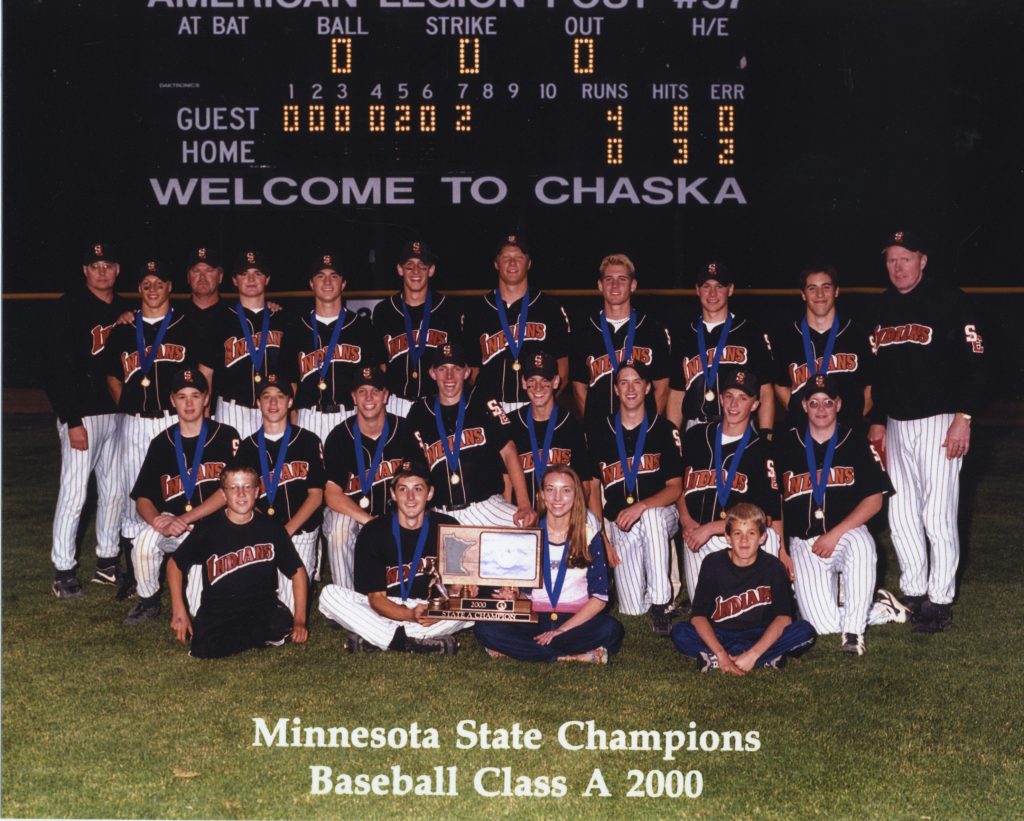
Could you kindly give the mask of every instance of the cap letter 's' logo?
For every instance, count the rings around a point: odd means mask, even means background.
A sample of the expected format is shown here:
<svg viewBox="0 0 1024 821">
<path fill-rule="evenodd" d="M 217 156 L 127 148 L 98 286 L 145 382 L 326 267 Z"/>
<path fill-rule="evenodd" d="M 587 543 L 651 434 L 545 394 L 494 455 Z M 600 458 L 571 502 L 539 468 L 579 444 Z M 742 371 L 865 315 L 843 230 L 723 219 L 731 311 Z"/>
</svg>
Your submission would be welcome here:
<svg viewBox="0 0 1024 821">
<path fill-rule="evenodd" d="M 147 270 L 151 273 L 155 273 L 157 269 L 157 265 L 155 261 L 148 261 L 147 264 Z"/>
<path fill-rule="evenodd" d="M 709 275 L 713 276 L 717 275 L 717 263 L 709 263 L 707 270 Z"/>
<path fill-rule="evenodd" d="M 894 241 L 897 243 L 902 243 L 904 238 L 904 231 L 897 231 L 894 236 Z"/>
<path fill-rule="evenodd" d="M 102 244 L 95 244 L 94 247 L 94 254 L 96 257 L 100 257 L 104 255 L 103 246 Z"/>
<path fill-rule="evenodd" d="M 414 242 L 412 245 L 413 252 L 417 255 L 421 254 L 421 242 Z"/>
<path fill-rule="evenodd" d="M 202 260 L 207 260 L 207 249 L 204 247 L 200 247 L 202 248 L 197 249 L 197 257 Z"/>
<path fill-rule="evenodd" d="M 332 256 L 328 254 L 325 254 L 322 259 L 324 266 L 332 266 L 333 264 Z"/>
<path fill-rule="evenodd" d="M 255 264 L 255 253 L 252 251 L 247 251 L 246 256 L 247 262 L 250 264 Z"/>
</svg>

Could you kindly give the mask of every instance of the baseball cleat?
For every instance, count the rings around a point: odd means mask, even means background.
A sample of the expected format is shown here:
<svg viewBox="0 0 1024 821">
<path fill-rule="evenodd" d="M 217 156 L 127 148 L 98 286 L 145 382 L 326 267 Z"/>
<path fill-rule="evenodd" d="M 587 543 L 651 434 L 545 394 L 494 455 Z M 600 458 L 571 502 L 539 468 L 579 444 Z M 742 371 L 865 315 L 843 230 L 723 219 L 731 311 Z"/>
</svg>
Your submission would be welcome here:
<svg viewBox="0 0 1024 821">
<path fill-rule="evenodd" d="M 137 593 L 135 580 L 129 575 L 125 574 L 115 595 L 115 600 L 129 600 L 137 598 Z"/>
<path fill-rule="evenodd" d="M 846 654 L 859 656 L 864 654 L 865 650 L 864 638 L 862 634 L 848 633 L 844 633 L 841 646 L 842 652 Z"/>
<path fill-rule="evenodd" d="M 406 638 L 405 647 L 406 652 L 421 654 L 435 654 L 449 656 L 454 656 L 458 649 L 458 643 L 454 636 L 442 636 L 444 637 L 418 639 Z"/>
<path fill-rule="evenodd" d="M 158 598 L 153 599 L 140 599 L 131 609 L 123 622 L 124 625 L 136 625 L 141 624 L 154 618 L 161 614 L 161 606 Z"/>
<path fill-rule="evenodd" d="M 920 614 L 915 619 L 914 633 L 932 634 L 947 631 L 953 627 L 952 604 L 935 604 L 927 600 L 922 607 Z"/>
<path fill-rule="evenodd" d="M 649 615 L 653 631 L 656 635 L 666 637 L 670 635 L 671 631 L 671 620 L 667 612 L 667 607 L 664 605 L 652 605 L 649 611 Z"/>
<path fill-rule="evenodd" d="M 352 654 L 377 651 L 380 649 L 362 637 L 355 633 L 349 632 L 346 647 L 347 652 Z"/>
<path fill-rule="evenodd" d="M 54 580 L 51 587 L 51 592 L 57 599 L 80 599 L 86 596 L 76 576 L 72 575 L 70 576 L 57 576 Z"/>
<path fill-rule="evenodd" d="M 92 583 L 115 586 L 120 585 L 124 577 L 124 572 L 118 564 L 106 566 L 97 566 L 91 579 Z"/>
<path fill-rule="evenodd" d="M 717 656 L 709 652 L 701 652 L 698 655 L 698 671 L 701 673 L 706 673 L 711 671 L 720 669 Z"/>
<path fill-rule="evenodd" d="M 877 623 L 890 622 L 903 623 L 907 621 L 911 612 L 910 608 L 905 605 L 892 593 L 884 589 L 879 589 L 875 595 L 872 611 L 873 619 L 871 623 Z"/>
<path fill-rule="evenodd" d="M 900 603 L 909 611 L 909 618 L 912 620 L 920 612 L 923 605 L 927 600 L 927 596 L 916 596 L 906 595 L 899 598 Z"/>
<path fill-rule="evenodd" d="M 787 659 L 785 655 L 780 655 L 766 662 L 763 666 L 764 669 L 780 670 L 785 667 Z"/>
</svg>

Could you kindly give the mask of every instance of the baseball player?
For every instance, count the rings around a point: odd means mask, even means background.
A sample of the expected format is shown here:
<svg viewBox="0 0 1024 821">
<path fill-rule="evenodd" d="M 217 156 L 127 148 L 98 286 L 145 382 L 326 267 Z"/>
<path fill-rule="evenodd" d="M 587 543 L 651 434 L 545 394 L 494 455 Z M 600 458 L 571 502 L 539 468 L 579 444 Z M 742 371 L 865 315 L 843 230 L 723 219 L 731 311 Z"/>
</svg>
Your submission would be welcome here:
<svg viewBox="0 0 1024 821">
<path fill-rule="evenodd" d="M 398 275 L 402 280 L 402 290 L 376 305 L 373 312 L 373 332 L 380 345 L 381 360 L 386 368 L 389 397 L 388 411 L 404 417 L 417 399 L 434 394 L 435 386 L 428 373 L 433 350 L 446 343 L 462 341 L 463 317 L 461 308 L 452 297 L 437 293 L 430 288 L 430 281 L 435 275 L 437 258 L 423 241 L 411 241 L 402 246 L 396 267 Z"/>
<path fill-rule="evenodd" d="M 423 460 L 419 444 L 406 420 L 386 411 L 388 396 L 384 374 L 375 367 L 367 366 L 357 371 L 351 382 L 355 414 L 338 425 L 328 437 L 324 449 L 327 509 L 324 513 L 324 532 L 327 539 L 329 563 L 334 584 L 352 590 L 355 542 L 362 525 L 388 513 L 391 499 L 388 492 L 393 475 L 404 462 Z"/>
<path fill-rule="evenodd" d="M 801 391 L 804 414 L 809 418 L 803 429 L 790 429 L 778 449 L 785 527 L 794 570 L 794 587 L 801 614 L 810 621 L 818 634 L 841 633 L 843 653 L 863 655 L 865 625 L 906 620 L 907 610 L 888 590 L 874 591 L 877 558 L 875 543 L 866 525 L 881 509 L 884 497 L 893 491 L 881 462 L 864 437 L 838 422 L 842 401 L 838 377 L 820 374 L 810 378 Z"/>
<path fill-rule="evenodd" d="M 759 397 L 758 426 L 770 438 L 774 423 L 774 395 L 773 390 L 774 368 L 769 337 L 747 320 L 730 312 L 728 302 L 733 293 L 734 280 L 727 268 L 721 262 L 710 262 L 697 275 L 696 292 L 703 310 L 700 318 L 672 334 L 674 364 L 670 378 L 670 392 L 666 412 L 667 418 L 683 430 L 698 422 L 717 421 L 724 412 L 721 405 L 722 381 L 731 371 L 742 369 L 753 372 L 761 385 Z"/>
<path fill-rule="evenodd" d="M 466 306 L 465 337 L 473 370 L 473 383 L 484 390 L 485 395 L 497 397 L 507 413 L 528 403 L 519 377 L 522 362 L 538 350 L 544 350 L 556 358 L 562 388 L 568 385 L 568 343 L 569 321 L 565 309 L 552 298 L 528 286 L 528 272 L 532 264 L 525 241 L 515 234 L 502 238 L 493 263 L 498 273 L 498 287 L 479 301 Z"/>
<path fill-rule="evenodd" d="M 217 313 L 210 321 L 209 330 L 204 346 L 201 364 L 216 396 L 215 417 L 233 427 L 243 436 L 249 436 L 262 425 L 262 418 L 256 402 L 257 390 L 269 374 L 280 372 L 279 359 L 286 319 L 283 312 L 274 314 L 266 303 L 265 292 L 270 279 L 265 254 L 251 248 L 240 255 L 233 268 L 233 282 L 238 292 L 238 300 L 230 305 L 225 301 L 213 308 Z"/>
<path fill-rule="evenodd" d="M 731 508 L 725 521 L 725 536 L 731 549 L 715 553 L 702 565 L 690 622 L 677 623 L 672 631 L 672 640 L 681 653 L 698 661 L 700 673 L 717 670 L 741 677 L 754 668 L 781 668 L 788 657 L 798 656 L 807 651 L 815 641 L 814 629 L 806 620 L 793 620 L 793 599 L 787 572 L 778 559 L 762 550 L 769 530 L 764 512 L 750 503 L 740 503 Z"/>
<path fill-rule="evenodd" d="M 870 347 L 868 331 L 850 319 L 837 315 L 836 304 L 839 290 L 837 269 L 830 265 L 807 267 L 801 271 L 801 295 L 806 308 L 804 317 L 786 325 L 772 342 L 776 365 L 775 391 L 780 407 L 786 411 L 784 428 L 804 429 L 807 415 L 803 411 L 801 390 L 808 380 L 818 375 L 830 375 L 834 377 L 841 393 L 842 403 L 840 421 L 843 425 L 860 430 L 867 424 L 864 418 L 865 407 L 870 407 L 874 360 Z"/>
<path fill-rule="evenodd" d="M 684 545 L 684 564 L 687 586 L 691 603 L 695 594 L 701 564 L 709 554 L 729 547 L 725 535 L 725 522 L 728 509 L 739 502 L 750 502 L 768 514 L 770 525 L 765 544 L 767 552 L 782 559 L 787 568 L 791 565 L 781 543 L 782 527 L 778 484 L 768 442 L 752 424 L 752 415 L 758 407 L 761 386 L 753 371 L 733 369 L 720 378 L 722 418 L 720 422 L 702 423 L 692 426 L 683 436 L 682 497 L 678 505 Z"/>
<path fill-rule="evenodd" d="M 653 318 L 632 305 L 632 296 L 637 287 L 634 263 L 624 254 L 612 254 L 602 259 L 597 287 L 603 298 L 603 308 L 574 329 L 570 337 L 570 372 L 575 401 L 587 429 L 592 428 L 618 409 L 614 388 L 614 375 L 622 360 L 633 359 L 647 365 L 652 381 L 652 392 L 648 402 L 648 412 L 664 414 L 669 390 L 670 356 L 670 340 L 667 330 Z"/>
<path fill-rule="evenodd" d="M 196 367 L 199 356 L 197 333 L 190 319 L 170 305 L 172 275 L 166 266 L 155 260 L 148 260 L 139 272 L 139 286 L 142 302 L 131 323 L 118 325 L 111 333 L 107 346 L 107 387 L 121 414 L 118 453 L 122 473 L 122 536 L 133 541 L 146 524 L 139 515 L 129 493 L 137 478 L 150 444 L 157 435 L 177 421 L 177 412 L 170 398 L 171 380 L 186 366 Z"/>
<path fill-rule="evenodd" d="M 882 295 L 872 341 L 878 371 L 869 438 L 886 462 L 896 492 L 889 507 L 889 522 L 901 572 L 902 601 L 913 610 L 916 632 L 938 633 L 952 627 L 952 607 L 960 548 L 958 528 L 959 470 L 970 445 L 972 415 L 979 409 L 985 381 L 985 348 L 978 324 L 961 290 L 923 277 L 928 258 L 921 238 L 908 231 L 897 231 L 887 237 L 883 251 L 891 285 Z"/>
<path fill-rule="evenodd" d="M 308 581 L 301 560 L 280 523 L 257 512 L 255 506 L 259 485 L 258 473 L 250 466 L 231 463 L 222 471 L 221 484 L 228 508 L 202 522 L 172 556 L 167 565 L 167 580 L 172 602 L 171 629 L 180 642 L 185 643 L 191 634 L 190 656 L 201 658 L 218 658 L 238 653 L 251 648 L 282 644 L 287 640 L 301 644 L 309 638 L 306 623 Z M 191 621 L 182 592 L 182 579 L 193 568 L 201 568 L 202 582 L 201 605 Z M 278 573 L 291 578 L 296 612 L 294 617 L 278 598 Z"/>
<path fill-rule="evenodd" d="M 678 525 L 676 502 L 680 496 L 682 469 L 679 434 L 675 427 L 660 415 L 650 417 L 646 411 L 645 402 L 651 388 L 643 363 L 625 359 L 614 377 L 620 409 L 588 433 L 588 442 L 604 492 L 603 509 L 596 494 L 591 497 L 591 508 L 598 517 L 603 517 L 606 541 L 610 546 L 621 612 L 629 616 L 649 613 L 654 633 L 668 636 L 671 623 L 666 609 L 672 597 L 670 578 L 670 540 Z"/>
<path fill-rule="evenodd" d="M 512 425 L 511 433 L 524 475 L 531 504 L 535 505 L 545 470 L 556 465 L 572 467 L 582 481 L 587 500 L 592 489 L 594 470 L 580 423 L 567 411 L 558 407 L 554 397 L 560 382 L 555 358 L 543 351 L 527 357 L 522 364 L 521 377 L 529 404 L 507 415 Z"/>
<path fill-rule="evenodd" d="M 127 303 L 114 292 L 120 267 L 112 245 L 96 241 L 85 248 L 82 259 L 83 282 L 67 292 L 57 303 L 52 350 L 46 375 L 47 395 L 57 415 L 57 429 L 61 447 L 61 472 L 56 511 L 54 516 L 51 557 L 56 573 L 50 590 L 57 599 L 76 599 L 85 596 L 76 574 L 76 536 L 87 493 L 90 473 L 96 474 L 98 496 L 96 517 L 97 565 L 91 581 L 103 584 L 119 585 L 123 573 L 118 562 L 120 521 L 124 502 L 117 448 L 120 416 L 106 388 L 104 354 L 108 339 Z"/>
<path fill-rule="evenodd" d="M 339 256 L 332 253 L 321 253 L 311 260 L 309 285 L 314 297 L 312 308 L 300 312 L 286 333 L 283 354 L 286 374 L 295 387 L 295 401 L 298 424 L 315 433 L 325 443 L 332 430 L 352 413 L 352 378 L 362 368 L 375 365 L 373 334 L 367 318 L 345 307 L 342 296 L 347 283 L 342 273 Z"/>
<path fill-rule="evenodd" d="M 484 398 L 480 388 L 475 388 L 466 396 L 465 385 L 470 373 L 465 352 L 461 345 L 453 343 L 440 346 L 433 352 L 430 376 L 437 383 L 438 393 L 435 397 L 419 399 L 410 412 L 408 421 L 424 453 L 435 491 L 432 504 L 442 512 L 452 515 L 462 524 L 531 527 L 538 517 L 530 504 L 525 479 L 511 435 L 511 423 L 497 400 Z M 502 467 L 508 476 L 515 505 L 502 498 L 503 484 Z"/>
<path fill-rule="evenodd" d="M 177 414 L 177 422 L 158 434 L 151 442 L 130 496 L 144 525 L 134 538 L 132 556 L 139 599 L 128 613 L 125 625 L 138 625 L 161 613 L 159 578 L 161 565 L 165 556 L 174 552 L 189 533 L 195 523 L 224 507 L 224 496 L 220 489 L 221 472 L 240 446 L 237 432 L 228 426 L 206 418 L 209 402 L 209 387 L 203 374 L 195 367 L 178 370 L 170 382 L 170 400 Z M 200 584 L 197 576 L 189 581 L 189 598 L 194 610 L 198 603 Z"/>
<path fill-rule="evenodd" d="M 395 512 L 375 518 L 360 531 L 355 548 L 355 590 L 335 584 L 324 586 L 318 605 L 325 617 L 349 631 L 348 650 L 354 652 L 376 649 L 406 652 L 455 655 L 458 646 L 453 634 L 471 625 L 465 621 L 432 619 L 426 616 L 432 576 L 437 568 L 437 525 L 457 523 L 452 517 L 426 509 L 433 494 L 428 471 L 422 461 L 405 464 L 396 471 L 389 493 L 395 505 Z"/>
<path fill-rule="evenodd" d="M 289 422 L 292 399 L 291 385 L 287 380 L 272 373 L 260 386 L 257 399 L 263 422 L 262 427 L 241 442 L 237 453 L 239 463 L 248 464 L 259 471 L 260 486 L 256 504 L 257 510 L 281 524 L 290 538 L 303 563 L 308 579 L 314 579 L 317 563 L 325 479 L 322 443 L 315 434 Z M 294 613 L 294 602 L 289 577 L 281 576 L 279 580 L 279 598 Z"/>
</svg>

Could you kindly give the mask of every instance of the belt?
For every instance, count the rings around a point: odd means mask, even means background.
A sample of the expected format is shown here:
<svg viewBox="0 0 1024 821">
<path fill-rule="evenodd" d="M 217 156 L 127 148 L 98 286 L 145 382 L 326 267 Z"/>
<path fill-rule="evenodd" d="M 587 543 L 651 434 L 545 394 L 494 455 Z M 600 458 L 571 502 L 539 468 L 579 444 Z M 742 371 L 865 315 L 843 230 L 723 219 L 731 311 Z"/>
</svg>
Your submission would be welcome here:
<svg viewBox="0 0 1024 821">
<path fill-rule="evenodd" d="M 333 414 L 347 412 L 348 408 L 342 404 L 327 404 L 325 405 L 320 405 L 308 409 L 324 414 Z"/>
<path fill-rule="evenodd" d="M 437 506 L 435 509 L 445 513 L 450 512 L 455 512 L 464 510 L 469 508 L 471 503 L 466 503 L 468 504 L 449 506 Z"/>
<path fill-rule="evenodd" d="M 163 410 L 161 411 L 150 411 L 129 413 L 127 415 L 139 418 L 154 419 L 165 418 L 172 416 L 177 416 L 177 411 Z"/>
</svg>

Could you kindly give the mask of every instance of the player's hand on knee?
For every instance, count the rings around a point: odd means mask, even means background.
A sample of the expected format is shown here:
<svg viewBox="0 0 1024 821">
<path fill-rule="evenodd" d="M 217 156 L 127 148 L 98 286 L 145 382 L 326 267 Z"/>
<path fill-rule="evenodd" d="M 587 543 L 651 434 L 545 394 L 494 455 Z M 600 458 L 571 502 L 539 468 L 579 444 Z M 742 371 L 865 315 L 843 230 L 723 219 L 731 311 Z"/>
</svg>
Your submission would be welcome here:
<svg viewBox="0 0 1024 821">
<path fill-rule="evenodd" d="M 833 531 L 829 531 L 816 539 L 812 547 L 812 553 L 817 556 L 826 559 L 832 556 L 836 548 L 839 538 Z"/>
<path fill-rule="evenodd" d="M 84 451 L 88 449 L 88 433 L 85 427 L 81 425 L 68 429 L 68 438 L 69 444 L 72 449 Z"/>
<path fill-rule="evenodd" d="M 638 502 L 623 509 L 616 518 L 616 524 L 619 529 L 626 532 L 630 530 L 641 517 L 643 513 L 647 508 L 646 503 L 642 502 Z"/>
<path fill-rule="evenodd" d="M 170 532 L 164 535 L 170 535 L 175 537 L 183 535 L 189 532 L 192 527 L 180 517 L 172 517 L 172 519 L 168 526 Z"/>
<path fill-rule="evenodd" d="M 506 600 L 514 600 L 517 596 L 517 588 L 509 586 L 506 586 L 495 589 L 492 594 L 492 598 Z"/>
<path fill-rule="evenodd" d="M 525 528 L 533 527 L 538 522 L 538 515 L 534 509 L 527 507 L 519 507 L 516 511 L 513 517 L 513 521 L 518 527 Z"/>
<path fill-rule="evenodd" d="M 170 624 L 170 628 L 180 643 L 187 643 L 193 632 L 192 625 L 187 613 L 181 612 L 173 612 Z"/>
<path fill-rule="evenodd" d="M 956 414 L 948 430 L 942 445 L 946 450 L 947 459 L 962 457 L 969 451 L 970 431 L 970 424 L 962 415 Z"/>
<path fill-rule="evenodd" d="M 713 534 L 713 524 L 707 524 L 698 526 L 692 530 L 684 531 L 684 541 L 689 549 L 693 552 L 699 551 L 709 540 Z"/>
<path fill-rule="evenodd" d="M 308 630 L 305 624 L 294 624 L 291 633 L 291 641 L 297 644 L 306 642 L 308 638 Z"/>
</svg>

